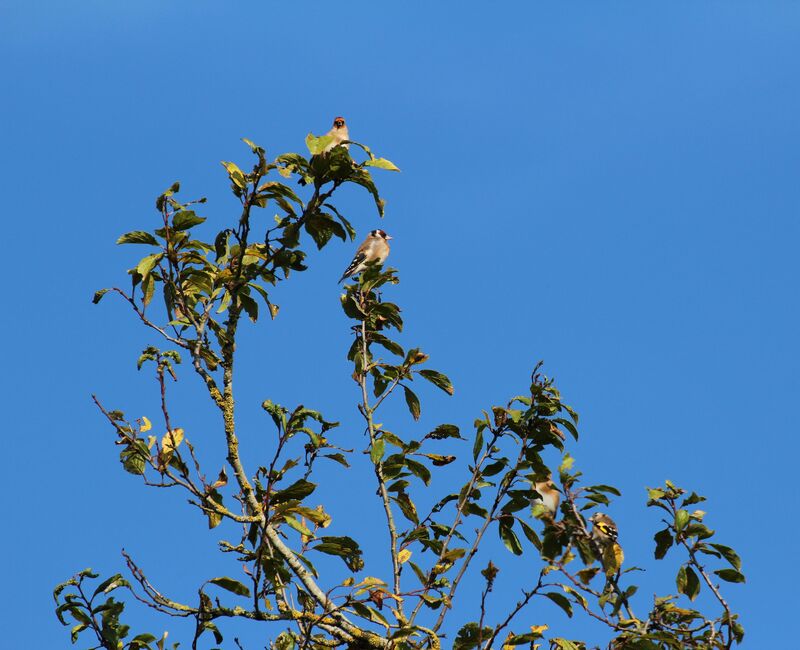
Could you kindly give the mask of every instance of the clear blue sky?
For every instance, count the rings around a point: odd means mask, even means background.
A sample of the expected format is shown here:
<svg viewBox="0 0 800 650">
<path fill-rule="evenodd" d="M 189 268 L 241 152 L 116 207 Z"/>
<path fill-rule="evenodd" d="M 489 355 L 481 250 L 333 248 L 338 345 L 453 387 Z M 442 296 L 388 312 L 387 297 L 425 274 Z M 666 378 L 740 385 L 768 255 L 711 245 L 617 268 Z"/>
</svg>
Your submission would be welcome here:
<svg viewBox="0 0 800 650">
<path fill-rule="evenodd" d="M 113 246 L 120 232 L 154 226 L 153 197 L 178 178 L 189 196 L 208 195 L 209 232 L 230 221 L 235 209 L 219 160 L 247 160 L 242 135 L 266 146 L 270 154 L 302 150 L 307 131 L 324 132 L 335 114 L 347 116 L 352 136 L 398 164 L 404 173 L 377 176 L 389 207 L 381 223 L 365 193 L 347 189 L 339 203 L 361 232 L 380 226 L 395 236 L 391 260 L 403 279 L 392 295 L 405 309 L 404 342 L 421 345 L 457 385 L 454 399 L 426 390 L 420 427 L 399 408 L 386 415 L 393 429 L 417 435 L 441 420 L 468 426 L 479 410 L 525 390 L 532 364 L 540 358 L 582 417 L 582 441 L 571 449 L 590 481 L 618 484 L 625 494 L 614 506 L 629 562 L 650 566 L 657 516 L 644 508 L 644 487 L 669 479 L 708 495 L 709 524 L 742 553 L 748 585 L 727 590 L 747 629 L 745 648 L 785 647 L 782 635 L 795 611 L 797 564 L 780 558 L 796 538 L 798 427 L 798 175 L 800 171 L 800 4 L 784 2 L 385 3 L 155 2 L 12 2 L 0 1 L 0 212 L 3 216 L 7 313 L 3 321 L 5 495 L 0 619 L 6 648 L 67 648 L 69 635 L 52 616 L 51 586 L 87 565 L 106 573 L 122 568 L 119 548 L 126 547 L 165 591 L 189 599 L 196 590 L 193 574 L 201 566 L 208 577 L 237 571 L 212 554 L 221 531 L 208 532 L 179 494 L 148 490 L 119 468 L 112 434 L 90 404 L 91 391 L 133 415 L 157 412 L 151 378 L 135 371 L 135 357 L 150 340 L 118 302 L 90 305 L 92 291 L 121 280 L 136 252 Z M 243 451 L 253 470 L 268 454 L 267 425 L 257 406 L 265 398 L 313 406 L 342 423 L 341 443 L 362 444 L 347 362 L 348 325 L 339 309 L 336 282 L 354 247 L 337 243 L 311 258 L 311 269 L 279 292 L 280 318 L 246 330 L 241 345 Z M 194 398 L 200 386 L 187 372 L 175 392 L 182 424 L 217 466 L 224 455 L 214 414 Z M 369 542 L 377 508 L 360 504 L 364 492 L 330 469 L 340 495 L 335 525 Z M 530 625 L 552 620 L 560 632 L 602 640 L 594 625 L 567 626 L 541 602 L 520 620 Z M 646 594 L 671 589 L 673 565 L 646 573 Z M 165 625 L 134 606 L 129 621 L 157 632 Z M 185 629 L 168 623 L 175 640 L 190 641 Z M 249 627 L 240 637 L 258 649 L 256 631 Z M 527 566 L 506 560 L 505 578 Z M 501 589 L 499 605 L 515 596 Z"/>
</svg>

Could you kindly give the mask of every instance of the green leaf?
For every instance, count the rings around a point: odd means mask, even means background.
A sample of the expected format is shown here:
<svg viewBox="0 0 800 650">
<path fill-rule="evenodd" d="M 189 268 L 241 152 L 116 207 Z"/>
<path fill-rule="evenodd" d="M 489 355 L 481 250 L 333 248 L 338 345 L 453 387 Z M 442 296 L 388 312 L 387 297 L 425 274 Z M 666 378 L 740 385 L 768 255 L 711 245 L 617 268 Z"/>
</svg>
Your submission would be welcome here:
<svg viewBox="0 0 800 650">
<path fill-rule="evenodd" d="M 147 633 L 143 633 L 133 637 L 132 642 L 141 644 L 148 645 L 157 641 L 157 637 L 151 634 Z"/>
<path fill-rule="evenodd" d="M 405 466 L 416 476 L 421 479 L 426 486 L 430 484 L 431 474 L 429 469 L 424 465 L 410 458 L 405 458 Z"/>
<path fill-rule="evenodd" d="M 306 526 L 294 517 L 289 516 L 285 516 L 284 520 L 290 527 L 297 531 L 302 535 L 313 538 L 314 536 L 313 532 Z"/>
<path fill-rule="evenodd" d="M 80 623 L 76 625 L 71 629 L 71 641 L 74 645 L 77 641 L 79 634 L 89 626 L 84 623 Z"/>
<path fill-rule="evenodd" d="M 416 525 L 419 524 L 419 518 L 414 504 L 405 492 L 400 492 L 396 497 L 391 497 L 398 505 L 404 517 Z"/>
<path fill-rule="evenodd" d="M 674 521 L 674 525 L 677 531 L 681 531 L 689 523 L 690 519 L 690 515 L 687 511 L 683 509 L 679 509 L 676 513 Z"/>
<path fill-rule="evenodd" d="M 312 549 L 329 555 L 333 555 L 341 557 L 349 569 L 354 572 L 362 569 L 364 565 L 363 559 L 361 558 L 362 552 L 356 541 L 349 537 L 324 536 L 319 538 L 320 543 L 313 547 Z"/>
<path fill-rule="evenodd" d="M 186 230 L 196 225 L 203 223 L 206 219 L 203 217 L 197 216 L 193 211 L 187 210 L 176 212 L 173 218 L 173 229 L 179 231 Z"/>
<path fill-rule="evenodd" d="M 102 298 L 109 290 L 110 289 L 100 289 L 94 293 L 93 298 L 92 300 L 93 304 L 98 304 Z"/>
<path fill-rule="evenodd" d="M 432 431 L 424 437 L 436 440 L 451 438 L 463 439 L 460 434 L 459 428 L 455 425 L 451 424 L 440 424 Z"/>
<path fill-rule="evenodd" d="M 507 519 L 503 518 L 500 522 L 499 527 L 499 534 L 504 544 L 509 551 L 516 555 L 521 555 L 523 551 L 522 547 L 518 538 L 511 527 L 511 523 L 506 523 Z"/>
<path fill-rule="evenodd" d="M 355 172 L 354 172 L 349 180 L 367 189 L 373 197 L 380 216 L 384 217 L 385 202 L 381 198 L 368 170 L 364 169 L 359 169 Z"/>
<path fill-rule="evenodd" d="M 337 452 L 335 453 L 327 454 L 323 454 L 323 457 L 328 458 L 346 467 L 350 467 L 350 466 L 346 458 L 342 453 Z"/>
<path fill-rule="evenodd" d="M 532 527 L 522 520 L 520 518 L 519 522 L 522 527 L 525 537 L 540 551 L 542 547 L 542 543 L 539 537 Z"/>
<path fill-rule="evenodd" d="M 447 376 L 437 371 L 426 369 L 418 370 L 418 374 L 435 385 L 442 390 L 450 395 L 453 395 L 454 391 L 452 384 Z"/>
<path fill-rule="evenodd" d="M 738 571 L 733 569 L 720 569 L 713 572 L 722 579 L 728 582 L 737 583 L 743 583 L 747 580 L 744 575 Z"/>
<path fill-rule="evenodd" d="M 329 203 L 325 203 L 324 206 L 329 208 L 334 212 L 346 231 L 349 237 L 350 241 L 354 241 L 356 236 L 356 231 L 348 220 L 338 211 L 336 207 Z"/>
<path fill-rule="evenodd" d="M 131 231 L 120 236 L 116 243 L 119 244 L 139 244 L 158 245 L 158 242 L 152 234 L 144 231 Z"/>
<path fill-rule="evenodd" d="M 223 640 L 223 636 L 215 624 L 209 621 L 202 622 L 201 633 L 207 630 L 211 631 L 217 644 L 221 644 Z"/>
<path fill-rule="evenodd" d="M 380 438 L 373 443 L 370 453 L 370 457 L 373 463 L 377 465 L 382 459 L 384 454 L 385 448 L 385 442 L 383 438 Z"/>
<path fill-rule="evenodd" d="M 407 387 L 401 384 L 403 387 L 405 396 L 405 400 L 409 410 L 414 420 L 419 420 L 421 412 L 420 402 L 416 394 Z"/>
<path fill-rule="evenodd" d="M 258 318 L 258 303 L 250 296 L 240 292 L 238 298 L 243 308 L 252 322 L 256 322 Z"/>
<path fill-rule="evenodd" d="M 215 250 L 215 258 L 217 262 L 222 264 L 227 261 L 230 251 L 229 241 L 230 235 L 230 231 L 226 229 L 227 230 L 220 231 L 215 238 L 214 246 Z"/>
<path fill-rule="evenodd" d="M 208 525 L 209 529 L 213 529 L 221 523 L 223 516 L 215 510 L 209 509 L 206 513 L 208 520 Z M 213 508 L 213 503 L 221 506 L 224 498 L 214 489 L 209 493 L 208 500 L 212 505 L 209 507 Z"/>
<path fill-rule="evenodd" d="M 229 577 L 217 577 L 209 580 L 209 583 L 216 585 L 238 595 L 248 597 L 250 596 L 250 589 L 240 582 Z"/>
<path fill-rule="evenodd" d="M 686 566 L 686 584 L 684 594 L 688 596 L 691 601 L 695 600 L 699 594 L 700 590 L 700 583 L 699 578 L 691 566 Z"/>
<path fill-rule="evenodd" d="M 120 460 L 125 470 L 136 475 L 142 475 L 145 471 L 146 460 L 150 457 L 148 448 L 143 441 L 139 440 L 128 445 L 120 454 Z"/>
<path fill-rule="evenodd" d="M 609 485 L 600 484 L 592 486 L 587 489 L 594 490 L 600 492 L 604 492 L 612 494 L 616 496 L 621 496 L 621 492 L 616 488 Z"/>
<path fill-rule="evenodd" d="M 491 463 L 490 463 L 484 467 L 481 473 L 483 477 L 490 477 L 494 476 L 504 470 L 507 466 L 509 462 L 507 458 L 503 458 Z"/>
<path fill-rule="evenodd" d="M 371 341 L 382 346 L 391 353 L 402 357 L 406 355 L 403 349 L 400 345 L 383 335 L 375 333 L 370 333 L 370 337 Z"/>
<path fill-rule="evenodd" d="M 168 199 L 175 193 L 179 191 L 180 187 L 180 183 L 176 181 L 171 185 L 169 189 L 159 196 L 156 201 L 156 209 L 160 212 L 162 212 Z"/>
<path fill-rule="evenodd" d="M 572 641 L 562 638 L 552 638 L 551 642 L 553 645 L 553 650 L 581 650 L 581 647 Z"/>
<path fill-rule="evenodd" d="M 700 590 L 700 583 L 697 575 L 690 565 L 682 565 L 680 568 L 676 577 L 676 585 L 678 592 L 687 596 L 690 600 L 694 601 Z"/>
<path fill-rule="evenodd" d="M 473 446 L 473 457 L 476 462 L 483 447 L 484 439 L 482 430 L 479 430 L 476 434 Z"/>
<path fill-rule="evenodd" d="M 658 532 L 653 536 L 656 543 L 656 546 L 654 554 L 656 559 L 662 559 L 673 544 L 673 538 L 670 529 L 666 528 Z"/>
<path fill-rule="evenodd" d="M 94 591 L 93 596 L 95 596 L 100 593 L 108 593 L 119 587 L 128 585 L 128 582 L 119 574 L 115 574 L 99 584 Z"/>
<path fill-rule="evenodd" d="M 452 650 L 470 650 L 477 648 L 480 640 L 488 640 L 491 636 L 493 632 L 493 628 L 487 627 L 480 628 L 476 622 L 471 622 L 464 625 L 459 631 L 453 642 Z"/>
<path fill-rule="evenodd" d="M 706 498 L 702 496 L 697 494 L 696 492 L 692 492 L 689 496 L 684 499 L 681 506 L 685 508 L 686 506 L 695 504 L 706 500 Z"/>
<path fill-rule="evenodd" d="M 155 266 L 163 258 L 163 253 L 157 253 L 146 256 L 139 262 L 136 269 L 143 279 L 147 277 Z"/>
<path fill-rule="evenodd" d="M 145 306 L 149 304 L 153 297 L 155 290 L 155 283 L 152 275 L 149 275 L 143 279 L 141 287 L 143 295 L 142 296 L 142 301 Z"/>
<path fill-rule="evenodd" d="M 344 240 L 346 235 L 342 227 L 325 213 L 317 212 L 310 215 L 305 222 L 305 229 L 312 237 L 318 249 L 321 250 L 330 240 L 335 233 Z"/>
<path fill-rule="evenodd" d="M 390 161 L 384 158 L 372 158 L 362 163 L 366 166 L 374 167 L 386 170 L 399 172 L 401 170 L 395 165 Z"/>
<path fill-rule="evenodd" d="M 546 597 L 556 604 L 571 618 L 573 614 L 572 603 L 567 597 L 562 594 L 555 592 L 551 592 L 544 594 Z"/>
<path fill-rule="evenodd" d="M 741 571 L 741 560 L 737 553 L 731 548 L 721 544 L 709 543 L 709 545 L 718 551 L 737 571 Z"/>
<path fill-rule="evenodd" d="M 317 485 L 302 479 L 300 479 L 288 487 L 273 494 L 270 499 L 270 503 L 274 505 L 280 503 L 290 500 L 301 500 L 313 493 Z"/>
<path fill-rule="evenodd" d="M 686 565 L 681 565 L 676 576 L 676 587 L 679 593 L 684 593 L 686 589 L 687 580 L 686 569 Z"/>
<path fill-rule="evenodd" d="M 333 136 L 323 136 L 317 137 L 310 133 L 306 136 L 306 145 L 312 155 L 318 155 L 324 152 L 325 148 L 333 142 Z"/>
</svg>

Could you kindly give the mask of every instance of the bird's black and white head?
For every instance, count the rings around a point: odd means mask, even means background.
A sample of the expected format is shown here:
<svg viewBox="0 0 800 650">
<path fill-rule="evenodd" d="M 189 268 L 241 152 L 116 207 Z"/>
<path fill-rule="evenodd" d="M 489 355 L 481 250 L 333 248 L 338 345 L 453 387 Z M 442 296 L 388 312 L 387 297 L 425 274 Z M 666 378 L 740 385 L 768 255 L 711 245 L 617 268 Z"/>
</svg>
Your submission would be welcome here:
<svg viewBox="0 0 800 650">
<path fill-rule="evenodd" d="M 338 116 L 334 118 L 333 123 L 333 128 L 336 129 L 341 129 L 345 127 L 346 125 L 345 118 L 340 116 Z"/>
<path fill-rule="evenodd" d="M 369 237 L 381 240 L 387 241 L 393 239 L 386 232 L 380 229 L 376 229 L 369 232 Z"/>
</svg>

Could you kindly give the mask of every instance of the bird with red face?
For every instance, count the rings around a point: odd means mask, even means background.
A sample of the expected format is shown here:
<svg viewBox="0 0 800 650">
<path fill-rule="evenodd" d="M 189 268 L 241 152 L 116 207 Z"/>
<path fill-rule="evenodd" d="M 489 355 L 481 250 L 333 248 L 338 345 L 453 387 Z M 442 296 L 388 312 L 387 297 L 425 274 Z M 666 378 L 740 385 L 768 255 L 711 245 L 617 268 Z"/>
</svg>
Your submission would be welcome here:
<svg viewBox="0 0 800 650">
<path fill-rule="evenodd" d="M 346 143 L 349 139 L 349 132 L 344 117 L 338 116 L 334 118 L 332 128 L 322 137 L 332 137 L 331 141 L 323 150 L 322 155 L 327 154 L 334 148 L 338 146 L 343 146 L 348 150 L 350 145 Z M 306 178 L 301 178 L 298 183 L 304 187 L 307 183 Z M 316 157 L 314 154 L 310 159 L 312 163 Z"/>
<path fill-rule="evenodd" d="M 335 147 L 341 145 L 348 149 L 350 144 L 341 144 L 344 142 L 349 140 L 349 132 L 344 117 L 338 116 L 334 118 L 332 127 L 325 135 L 332 138 L 332 141 L 324 149 L 323 153 L 327 153 Z"/>
<path fill-rule="evenodd" d="M 339 280 L 339 284 L 345 279 L 353 276 L 365 270 L 369 264 L 382 264 L 389 255 L 390 249 L 388 242 L 392 237 L 379 228 L 370 232 L 357 250 L 351 262 Z"/>
</svg>

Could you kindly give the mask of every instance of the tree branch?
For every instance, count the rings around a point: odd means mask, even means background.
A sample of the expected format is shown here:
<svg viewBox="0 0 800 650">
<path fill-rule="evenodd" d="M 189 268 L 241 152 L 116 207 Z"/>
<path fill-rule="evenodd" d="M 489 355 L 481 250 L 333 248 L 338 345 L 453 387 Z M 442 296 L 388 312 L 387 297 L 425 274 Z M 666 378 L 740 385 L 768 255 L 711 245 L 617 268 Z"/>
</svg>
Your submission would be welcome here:
<svg viewBox="0 0 800 650">
<path fill-rule="evenodd" d="M 401 589 L 400 579 L 401 573 L 401 566 L 398 559 L 397 538 L 397 532 L 390 501 L 382 468 L 382 458 L 374 463 L 374 470 L 378 483 L 378 487 L 386 517 L 389 536 L 393 578 L 393 595 L 399 596 Z M 360 333 L 362 349 L 363 367 L 359 377 L 359 382 L 362 394 L 362 405 L 361 412 L 366 421 L 370 442 L 370 451 L 374 448 L 376 441 L 376 433 L 373 420 L 374 409 L 370 407 L 367 389 L 367 375 L 369 368 L 369 347 L 367 341 L 366 321 L 362 320 Z M 402 615 L 403 611 L 402 602 L 398 602 L 397 611 Z M 401 618 L 401 623 L 405 622 Z"/>
</svg>

